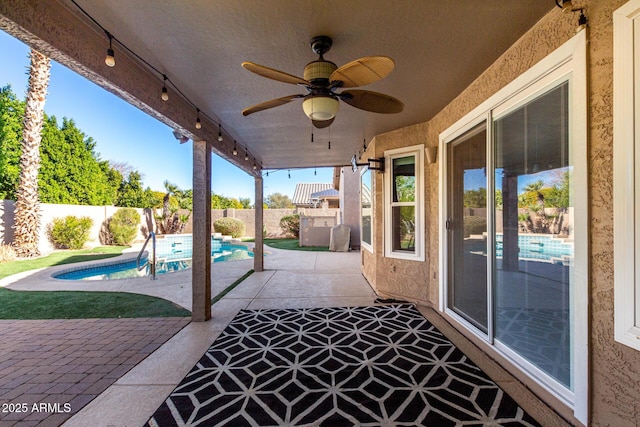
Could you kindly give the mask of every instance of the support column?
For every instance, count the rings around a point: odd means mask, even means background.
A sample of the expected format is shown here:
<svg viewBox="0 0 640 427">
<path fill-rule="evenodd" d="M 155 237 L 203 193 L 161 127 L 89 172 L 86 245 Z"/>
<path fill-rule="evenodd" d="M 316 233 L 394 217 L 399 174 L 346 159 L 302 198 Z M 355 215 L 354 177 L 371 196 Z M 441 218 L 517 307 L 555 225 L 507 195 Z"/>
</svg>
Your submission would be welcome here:
<svg viewBox="0 0 640 427">
<path fill-rule="evenodd" d="M 518 193 L 517 189 L 518 175 L 509 175 L 505 172 L 502 183 L 503 209 L 503 250 L 502 269 L 505 271 L 519 271 L 518 220 Z"/>
<path fill-rule="evenodd" d="M 255 237 L 254 260 L 254 272 L 260 272 L 264 270 L 263 243 L 264 245 L 263 236 L 263 180 L 261 176 L 255 178 Z"/>
<path fill-rule="evenodd" d="M 211 319 L 211 150 L 208 141 L 193 141 L 193 211 L 192 215 L 193 221 L 192 290 L 192 321 L 202 322 Z"/>
</svg>

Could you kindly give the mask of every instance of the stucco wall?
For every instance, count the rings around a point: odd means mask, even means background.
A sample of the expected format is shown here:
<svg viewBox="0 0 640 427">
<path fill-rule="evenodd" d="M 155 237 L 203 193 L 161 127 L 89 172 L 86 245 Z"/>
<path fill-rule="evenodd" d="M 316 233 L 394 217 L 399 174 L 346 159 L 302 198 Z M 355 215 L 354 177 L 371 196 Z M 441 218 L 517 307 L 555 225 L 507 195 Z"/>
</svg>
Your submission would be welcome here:
<svg viewBox="0 0 640 427">
<path fill-rule="evenodd" d="M 359 249 L 361 236 L 360 235 L 360 175 L 361 167 L 354 173 L 350 167 L 340 168 L 340 212 L 342 224 L 350 227 L 351 233 L 351 247 L 354 249 Z"/>
<path fill-rule="evenodd" d="M 590 268 L 589 272 L 590 292 L 590 423 L 595 426 L 637 426 L 640 418 L 640 352 L 614 342 L 613 199 L 612 187 L 613 119 L 612 105 L 613 65 L 613 11 L 624 4 L 626 0 L 574 0 L 574 6 L 585 6 L 589 24 L 588 65 L 589 81 L 589 131 L 588 166 L 589 172 Z M 375 140 L 375 155 L 381 155 L 386 149 L 423 143 L 428 146 L 437 146 L 439 134 L 481 103 L 575 35 L 578 13 L 564 13 L 556 7 L 464 91 L 429 122 L 377 136 Z M 378 291 L 414 300 L 426 300 L 427 304 L 437 306 L 439 294 L 438 279 L 438 245 L 439 181 L 437 165 L 427 165 L 427 175 L 425 179 L 427 260 L 424 264 L 387 259 L 379 252 L 383 250 L 382 227 L 383 204 L 381 175 L 376 177 L 374 225 L 376 255 L 363 250 L 363 273 Z M 549 401 L 565 416 L 571 412 L 554 401 Z"/>
</svg>

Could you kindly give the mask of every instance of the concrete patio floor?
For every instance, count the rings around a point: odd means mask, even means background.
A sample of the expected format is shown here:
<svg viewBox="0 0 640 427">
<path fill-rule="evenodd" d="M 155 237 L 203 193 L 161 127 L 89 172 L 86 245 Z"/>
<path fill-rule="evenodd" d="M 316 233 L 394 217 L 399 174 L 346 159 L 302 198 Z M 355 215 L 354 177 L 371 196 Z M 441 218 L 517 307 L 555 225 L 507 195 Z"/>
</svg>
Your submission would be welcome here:
<svg viewBox="0 0 640 427">
<path fill-rule="evenodd" d="M 199 323 L 191 322 L 151 354 L 130 370 L 62 425 L 67 426 L 139 426 L 145 423 L 241 309 L 361 306 L 374 305 L 376 294 L 361 274 L 360 267 L 361 254 L 357 252 L 343 253 L 286 251 L 268 248 L 269 253 L 265 259 L 265 272 L 255 272 L 213 306 L 211 321 Z M 172 273 L 152 282 L 148 278 L 101 282 L 97 290 L 95 284 L 56 280 L 51 278 L 51 268 L 0 284 L 16 290 L 67 289 L 79 290 L 86 286 L 92 286 L 94 290 L 124 291 L 164 297 L 189 309 L 191 300 L 190 271 Z M 530 414 L 543 425 L 567 425 L 565 421 L 531 393 L 526 386 L 516 380 L 454 329 L 432 309 L 419 307 L 422 314 L 444 333 Z M 253 260 L 214 263 L 212 270 L 212 296 L 253 268 Z"/>
</svg>

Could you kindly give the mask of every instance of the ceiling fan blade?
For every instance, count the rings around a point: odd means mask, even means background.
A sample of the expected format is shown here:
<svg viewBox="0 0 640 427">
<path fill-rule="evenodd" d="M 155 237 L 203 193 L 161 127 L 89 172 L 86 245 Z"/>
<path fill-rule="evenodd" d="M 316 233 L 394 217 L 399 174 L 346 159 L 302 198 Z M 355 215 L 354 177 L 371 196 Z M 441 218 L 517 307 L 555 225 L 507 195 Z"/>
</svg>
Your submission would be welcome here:
<svg viewBox="0 0 640 427">
<path fill-rule="evenodd" d="M 378 113 L 388 114 L 399 113 L 404 110 L 404 104 L 396 98 L 385 94 L 364 90 L 348 90 L 336 95 L 343 101 L 352 106 L 363 110 Z"/>
<path fill-rule="evenodd" d="M 301 78 L 281 71 L 257 64 L 250 62 L 243 62 L 242 67 L 254 73 L 267 78 L 286 83 L 294 84 L 309 85 L 309 82 Z"/>
<path fill-rule="evenodd" d="M 243 116 L 247 116 L 253 113 L 280 106 L 285 104 L 297 98 L 305 97 L 302 95 L 297 94 L 295 95 L 291 95 L 275 99 L 268 101 L 249 107 L 242 111 Z"/>
<path fill-rule="evenodd" d="M 316 120 L 312 120 L 312 122 L 313 126 L 319 129 L 325 128 L 329 126 L 334 122 L 335 118 L 334 116 L 332 119 L 321 121 Z"/>
<path fill-rule="evenodd" d="M 375 82 L 387 76 L 393 71 L 395 65 L 394 60 L 386 56 L 369 56 L 352 61 L 340 67 L 333 72 L 330 77 L 330 81 L 341 81 L 344 88 L 348 88 L 362 86 Z"/>
</svg>

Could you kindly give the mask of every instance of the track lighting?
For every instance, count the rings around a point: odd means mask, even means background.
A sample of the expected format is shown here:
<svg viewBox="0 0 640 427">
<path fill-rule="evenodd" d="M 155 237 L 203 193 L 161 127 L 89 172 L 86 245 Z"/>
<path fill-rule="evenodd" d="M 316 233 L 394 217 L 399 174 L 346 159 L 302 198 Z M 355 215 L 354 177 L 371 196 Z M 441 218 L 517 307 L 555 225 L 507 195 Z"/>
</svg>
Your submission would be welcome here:
<svg viewBox="0 0 640 427">
<path fill-rule="evenodd" d="M 232 153 L 235 156 L 237 156 L 238 152 L 236 146 L 236 140 L 234 140 L 234 145 Z"/>
<path fill-rule="evenodd" d="M 219 124 L 218 141 L 221 142 L 223 141 L 223 138 L 221 128 L 221 124 Z M 234 142 L 234 147 L 235 145 L 235 140 Z"/>
<path fill-rule="evenodd" d="M 113 36 L 108 32 L 106 32 L 107 35 L 109 39 L 109 47 L 107 51 L 107 55 L 105 59 L 105 64 L 110 67 L 114 67 L 116 63 L 114 55 L 114 51 L 112 47 L 112 42 Z"/>
<path fill-rule="evenodd" d="M 169 98 L 168 93 L 166 86 L 167 77 L 163 73 L 163 85 L 161 95 L 161 99 L 164 101 L 168 101 Z"/>
<path fill-rule="evenodd" d="M 200 111 L 201 110 L 197 109 L 197 117 L 195 125 L 196 129 L 201 129 L 202 126 L 200 118 Z"/>
</svg>

